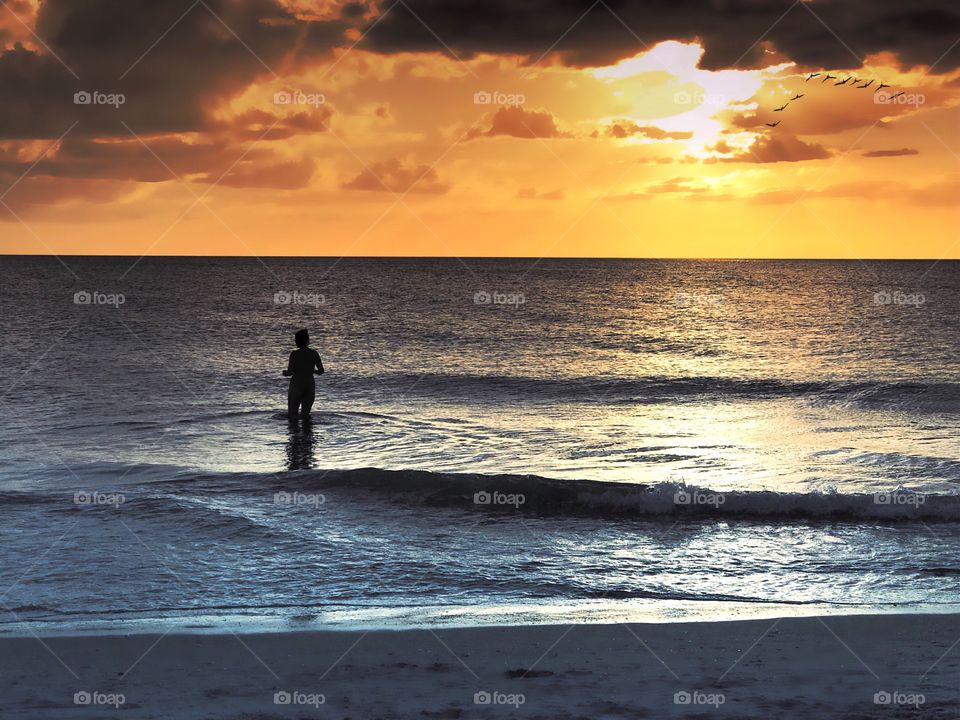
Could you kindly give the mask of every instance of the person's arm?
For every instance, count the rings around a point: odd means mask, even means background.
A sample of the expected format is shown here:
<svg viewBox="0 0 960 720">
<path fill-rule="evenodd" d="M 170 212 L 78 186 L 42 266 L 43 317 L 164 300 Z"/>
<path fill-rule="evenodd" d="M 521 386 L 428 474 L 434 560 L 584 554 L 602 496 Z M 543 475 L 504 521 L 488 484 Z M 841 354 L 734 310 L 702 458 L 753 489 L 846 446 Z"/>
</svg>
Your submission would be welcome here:
<svg viewBox="0 0 960 720">
<path fill-rule="evenodd" d="M 320 359 L 319 353 L 315 351 L 315 374 L 320 375 L 324 374 L 324 369 L 321 358 Z"/>
<path fill-rule="evenodd" d="M 293 363 L 294 354 L 292 351 L 289 357 L 287 369 L 282 372 L 283 376 L 288 377 L 292 375 Z"/>
</svg>

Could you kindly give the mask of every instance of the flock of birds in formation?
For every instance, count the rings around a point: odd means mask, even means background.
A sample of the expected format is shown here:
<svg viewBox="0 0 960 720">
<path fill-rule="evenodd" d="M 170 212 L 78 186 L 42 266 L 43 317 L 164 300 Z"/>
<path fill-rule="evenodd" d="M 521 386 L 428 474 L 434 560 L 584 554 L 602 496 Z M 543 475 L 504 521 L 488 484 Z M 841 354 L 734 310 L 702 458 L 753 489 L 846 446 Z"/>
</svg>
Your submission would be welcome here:
<svg viewBox="0 0 960 720">
<path fill-rule="evenodd" d="M 875 79 L 865 81 L 852 75 L 840 80 L 837 75 L 821 72 L 813 72 L 807 76 L 805 82 L 808 82 L 815 78 L 823 76 L 820 82 L 822 84 L 835 79 L 834 86 L 842 86 L 846 85 L 860 89 L 865 89 L 874 85 Z M 789 100 L 779 107 L 773 109 L 773 112 L 783 112 L 791 102 L 797 101 L 805 96 L 805 93 L 797 93 Z M 873 92 L 878 92 L 891 85 L 876 80 L 877 84 Z M 906 93 L 902 91 L 888 97 L 888 101 L 892 101 Z M 767 127 L 776 128 L 782 121 L 778 119 L 776 122 L 766 123 Z"/>
</svg>

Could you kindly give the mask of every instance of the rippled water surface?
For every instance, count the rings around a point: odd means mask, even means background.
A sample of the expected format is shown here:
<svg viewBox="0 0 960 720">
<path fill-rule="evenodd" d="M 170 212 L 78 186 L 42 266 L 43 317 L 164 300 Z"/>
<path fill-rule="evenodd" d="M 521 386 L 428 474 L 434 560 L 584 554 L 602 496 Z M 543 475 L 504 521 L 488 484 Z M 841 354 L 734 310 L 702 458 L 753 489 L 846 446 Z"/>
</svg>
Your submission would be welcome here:
<svg viewBox="0 0 960 720">
<path fill-rule="evenodd" d="M 0 415 L 0 577 L 11 622 L 231 614 L 306 616 L 336 608 L 484 607 L 546 603 L 673 601 L 903 606 L 954 603 L 960 583 L 958 480 L 960 263 L 942 263 L 450 260 L 143 259 L 66 258 L 72 274 L 54 259 L 3 258 L 0 268 Z M 319 380 L 313 425 L 290 427 L 284 419 L 285 365 L 294 329 L 310 326 L 328 373 Z M 99 300 L 122 294 L 123 304 L 74 304 L 78 291 Z M 475 503 L 476 492 L 500 493 L 491 504 Z M 587 483 L 559 486 L 547 478 Z"/>
</svg>

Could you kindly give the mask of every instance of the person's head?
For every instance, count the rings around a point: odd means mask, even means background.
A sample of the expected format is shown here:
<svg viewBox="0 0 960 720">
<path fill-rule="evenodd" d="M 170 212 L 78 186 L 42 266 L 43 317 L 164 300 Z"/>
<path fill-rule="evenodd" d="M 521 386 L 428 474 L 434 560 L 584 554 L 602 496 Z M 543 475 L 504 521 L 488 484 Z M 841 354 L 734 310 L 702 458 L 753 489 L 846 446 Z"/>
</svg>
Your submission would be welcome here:
<svg viewBox="0 0 960 720">
<path fill-rule="evenodd" d="M 295 341 L 298 348 L 303 348 L 309 346 L 310 340 L 309 333 L 307 329 L 299 329 L 295 334 Z"/>
</svg>

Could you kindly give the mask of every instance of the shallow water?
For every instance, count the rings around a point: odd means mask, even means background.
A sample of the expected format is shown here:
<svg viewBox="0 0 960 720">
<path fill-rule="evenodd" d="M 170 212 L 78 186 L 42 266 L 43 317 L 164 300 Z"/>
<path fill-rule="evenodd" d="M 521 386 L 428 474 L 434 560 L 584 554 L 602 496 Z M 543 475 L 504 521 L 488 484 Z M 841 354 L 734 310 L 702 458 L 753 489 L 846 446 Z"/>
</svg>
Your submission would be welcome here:
<svg viewBox="0 0 960 720">
<path fill-rule="evenodd" d="M 0 271 L 0 414 L 0 584 L 10 623 L 219 616 L 285 617 L 362 610 L 369 619 L 403 607 L 489 608 L 596 602 L 762 603 L 905 608 L 955 603 L 960 582 L 957 433 L 960 416 L 960 371 L 956 362 L 960 263 L 844 262 L 547 261 L 437 260 L 301 260 L 145 259 L 120 280 L 132 259 L 66 258 L 78 281 L 53 259 L 4 258 Z M 329 373 L 320 379 L 314 425 L 290 428 L 282 416 L 285 362 L 293 329 L 310 326 Z M 123 293 L 122 305 L 75 305 L 74 292 Z M 477 505 L 477 490 L 525 495 L 523 504 Z M 539 478 L 596 481 L 578 495 Z M 294 291 L 308 304 L 276 304 L 275 293 Z M 438 475 L 388 474 L 385 470 L 431 470 Z M 346 477 L 325 470 L 372 468 Z M 635 490 L 596 482 L 632 483 Z"/>
</svg>

